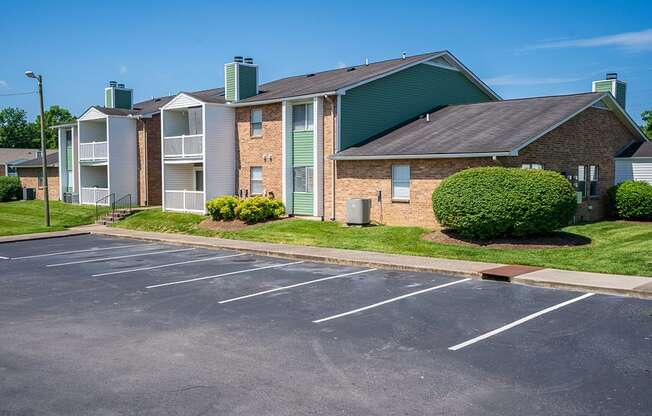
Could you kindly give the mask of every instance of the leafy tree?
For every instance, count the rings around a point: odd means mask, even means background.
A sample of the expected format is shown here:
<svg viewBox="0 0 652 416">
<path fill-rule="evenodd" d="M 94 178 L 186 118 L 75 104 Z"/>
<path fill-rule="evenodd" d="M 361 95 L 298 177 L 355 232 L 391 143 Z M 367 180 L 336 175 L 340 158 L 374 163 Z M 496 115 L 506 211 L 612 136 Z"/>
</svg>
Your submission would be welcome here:
<svg viewBox="0 0 652 416">
<path fill-rule="evenodd" d="M 58 146 L 57 135 L 57 131 L 49 128 L 51 126 L 61 124 L 69 123 L 75 120 L 74 116 L 66 109 L 56 105 L 52 105 L 48 110 L 46 110 L 44 115 L 45 121 L 45 130 L 46 144 L 47 148 L 55 148 Z M 37 115 L 34 125 L 35 130 L 38 132 L 39 144 L 40 142 L 40 115 Z"/>
<path fill-rule="evenodd" d="M 33 148 L 38 147 L 38 130 L 35 129 L 33 123 L 28 123 L 26 117 L 26 112 L 19 108 L 8 107 L 0 110 L 0 147 L 17 148 Z"/>
<path fill-rule="evenodd" d="M 643 130 L 651 141 L 652 139 L 652 110 L 648 110 L 641 113 L 641 116 L 645 125 L 641 126 Z"/>
</svg>

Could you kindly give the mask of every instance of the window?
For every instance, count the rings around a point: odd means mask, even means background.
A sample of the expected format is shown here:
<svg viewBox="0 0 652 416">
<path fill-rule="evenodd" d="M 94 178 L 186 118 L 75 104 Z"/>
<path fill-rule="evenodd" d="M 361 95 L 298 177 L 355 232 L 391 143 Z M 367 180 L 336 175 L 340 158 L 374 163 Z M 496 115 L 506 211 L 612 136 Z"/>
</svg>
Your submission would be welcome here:
<svg viewBox="0 0 652 416">
<path fill-rule="evenodd" d="M 251 111 L 251 118 L 250 133 L 251 137 L 258 137 L 262 136 L 262 109 L 255 109 Z"/>
<path fill-rule="evenodd" d="M 575 183 L 576 191 L 580 193 L 583 199 L 586 195 L 586 166 L 582 165 L 578 165 L 578 172 Z"/>
<path fill-rule="evenodd" d="M 256 194 L 260 195 L 263 194 L 263 178 L 262 167 L 250 167 L 250 191 L 252 195 Z"/>
<path fill-rule="evenodd" d="M 598 184 L 599 176 L 599 167 L 595 165 L 591 165 L 589 168 L 589 195 L 593 197 L 594 196 L 599 196 L 599 188 Z"/>
<path fill-rule="evenodd" d="M 542 164 L 534 163 L 530 163 L 528 164 L 522 164 L 522 169 L 543 169 L 543 165 Z"/>
<path fill-rule="evenodd" d="M 15 166 L 11 165 L 7 165 L 6 168 L 7 172 L 7 176 L 17 176 L 17 170 Z"/>
<path fill-rule="evenodd" d="M 40 189 L 41 188 L 44 186 L 43 179 L 42 171 L 39 171 L 37 175 L 37 185 Z"/>
<path fill-rule="evenodd" d="M 293 170 L 293 174 L 294 192 L 300 192 L 313 193 L 313 166 L 304 166 L 302 167 L 295 167 Z"/>
<path fill-rule="evenodd" d="M 194 190 L 197 191 L 203 191 L 203 170 L 195 170 L 194 173 Z"/>
<path fill-rule="evenodd" d="M 410 201 L 410 165 L 392 165 L 392 199 L 402 201 Z"/>
<path fill-rule="evenodd" d="M 313 104 L 300 104 L 293 106 L 293 131 L 313 131 Z"/>
</svg>

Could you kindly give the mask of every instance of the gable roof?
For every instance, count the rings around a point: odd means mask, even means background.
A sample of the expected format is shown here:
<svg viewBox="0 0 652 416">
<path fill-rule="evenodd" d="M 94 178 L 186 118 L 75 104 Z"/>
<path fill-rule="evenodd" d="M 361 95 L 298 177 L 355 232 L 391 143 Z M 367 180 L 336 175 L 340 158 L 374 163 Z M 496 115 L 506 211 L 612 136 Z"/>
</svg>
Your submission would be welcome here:
<svg viewBox="0 0 652 416">
<path fill-rule="evenodd" d="M 641 142 L 636 142 L 631 144 L 615 157 L 622 158 L 652 158 L 652 142 L 648 140 Z"/>
<path fill-rule="evenodd" d="M 288 98 L 293 98 L 323 94 L 334 94 L 356 86 L 416 65 L 440 58 L 448 68 L 460 71 L 489 96 L 498 101 L 500 97 L 494 91 L 473 74 L 448 51 L 437 51 L 423 54 L 353 66 L 284 78 L 259 85 L 259 94 L 239 101 L 233 105 L 242 106 L 277 101 Z M 224 94 L 224 87 L 192 92 L 180 92 L 203 102 L 223 104 L 227 103 Z"/>
<path fill-rule="evenodd" d="M 20 162 L 34 158 L 41 149 L 12 148 L 0 148 L 0 164 L 7 164 L 11 162 Z M 48 154 L 54 150 L 47 149 Z"/>
<path fill-rule="evenodd" d="M 446 106 L 429 114 L 430 122 L 423 116 L 413 119 L 395 129 L 383 133 L 360 144 L 337 153 L 331 158 L 338 160 L 457 157 L 498 156 L 517 155 L 519 150 L 589 107 L 603 100 L 615 111 L 623 111 L 618 107 L 613 107 L 614 100 L 610 93 L 585 93 L 569 95 L 540 97 L 471 104 Z"/>
<path fill-rule="evenodd" d="M 35 158 L 21 162 L 14 165 L 17 168 L 27 168 L 42 167 L 42 158 Z M 46 162 L 48 167 L 58 167 L 58 153 L 57 149 L 52 151 L 48 151 Z"/>
</svg>

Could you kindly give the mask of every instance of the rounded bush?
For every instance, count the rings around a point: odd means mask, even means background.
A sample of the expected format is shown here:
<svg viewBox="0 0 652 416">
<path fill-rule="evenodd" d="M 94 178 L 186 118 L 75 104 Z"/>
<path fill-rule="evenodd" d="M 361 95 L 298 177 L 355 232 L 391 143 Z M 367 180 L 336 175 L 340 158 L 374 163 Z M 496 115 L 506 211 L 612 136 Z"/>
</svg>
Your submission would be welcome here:
<svg viewBox="0 0 652 416">
<path fill-rule="evenodd" d="M 0 202 L 10 201 L 14 199 L 21 199 L 21 195 L 22 191 L 20 180 L 18 177 L 6 176 L 0 176 Z"/>
<path fill-rule="evenodd" d="M 548 233 L 569 224 L 576 210 L 576 193 L 570 182 L 559 174 L 551 171 L 496 167 L 484 167 L 464 170 L 445 179 L 433 192 L 432 199 L 434 214 L 441 225 L 452 229 L 469 238 L 489 239 L 498 237 L 513 236 L 518 237 Z"/>
<path fill-rule="evenodd" d="M 256 223 L 270 219 L 277 218 L 285 213 L 285 210 L 283 204 L 277 200 L 261 196 L 256 196 L 241 200 L 236 208 L 236 215 L 241 220 L 248 223 Z"/>
<path fill-rule="evenodd" d="M 237 198 L 233 196 L 221 196 L 210 200 L 207 202 L 206 207 L 209 214 L 213 220 L 232 220 L 236 218 L 236 208 L 239 202 Z"/>
<path fill-rule="evenodd" d="M 628 180 L 612 187 L 608 192 L 607 196 L 609 213 L 616 218 L 627 219 L 638 219 L 647 220 L 652 219 L 652 185 L 641 181 Z"/>
</svg>

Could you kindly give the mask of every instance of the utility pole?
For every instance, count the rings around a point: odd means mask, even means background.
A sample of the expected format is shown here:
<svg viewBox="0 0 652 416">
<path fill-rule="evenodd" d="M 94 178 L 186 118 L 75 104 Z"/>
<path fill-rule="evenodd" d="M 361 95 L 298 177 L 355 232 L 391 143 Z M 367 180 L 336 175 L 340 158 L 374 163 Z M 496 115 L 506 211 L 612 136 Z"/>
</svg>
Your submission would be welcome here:
<svg viewBox="0 0 652 416">
<path fill-rule="evenodd" d="M 47 171 L 47 159 L 45 135 L 44 104 L 42 82 L 42 75 L 36 75 L 31 71 L 26 71 L 25 75 L 30 78 L 36 79 L 38 83 L 38 89 L 40 104 L 40 119 L 41 141 L 42 170 L 44 199 L 44 206 L 45 224 L 48 228 L 50 225 L 49 200 L 48 178 Z"/>
</svg>

